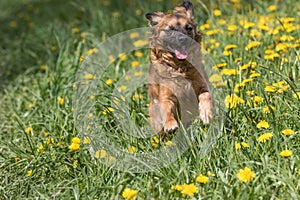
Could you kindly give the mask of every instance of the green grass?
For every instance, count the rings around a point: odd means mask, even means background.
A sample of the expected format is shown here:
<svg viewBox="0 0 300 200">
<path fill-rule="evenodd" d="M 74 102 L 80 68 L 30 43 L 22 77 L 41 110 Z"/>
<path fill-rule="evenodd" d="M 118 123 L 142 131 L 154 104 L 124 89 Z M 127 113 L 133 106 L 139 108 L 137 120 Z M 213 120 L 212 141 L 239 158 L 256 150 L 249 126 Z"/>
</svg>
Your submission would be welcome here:
<svg viewBox="0 0 300 200">
<path fill-rule="evenodd" d="M 300 74 L 300 7 L 296 1 L 254 1 L 240 0 L 241 4 L 228 1 L 193 1 L 195 7 L 196 21 L 203 33 L 203 46 L 208 53 L 205 60 L 208 73 L 221 76 L 221 80 L 213 83 L 215 99 L 223 103 L 227 95 L 234 94 L 243 99 L 245 103 L 239 103 L 233 108 L 227 108 L 223 113 L 224 124 L 218 139 L 207 154 L 202 155 L 201 145 L 207 136 L 204 132 L 210 129 L 197 122 L 191 127 L 196 137 L 186 152 L 168 166 L 144 173 L 125 172 L 117 170 L 101 161 L 108 160 L 110 156 L 120 159 L 113 151 L 106 146 L 107 154 L 104 158 L 97 160 L 89 151 L 90 145 L 82 142 L 89 136 L 93 145 L 103 145 L 95 150 L 105 149 L 105 144 L 96 143 L 97 134 L 84 136 L 76 128 L 77 122 L 73 116 L 76 109 L 73 104 L 74 84 L 79 85 L 76 75 L 82 64 L 80 57 L 89 58 L 88 51 L 110 36 L 134 28 L 146 27 L 147 23 L 143 15 L 148 12 L 157 10 L 164 11 L 171 9 L 181 1 L 119 1 L 115 0 L 105 1 L 90 0 L 86 1 L 1 1 L 0 6 L 4 10 L 0 15 L 0 71 L 0 129 L 0 199 L 122 199 L 122 193 L 126 187 L 139 191 L 135 199 L 300 199 L 300 140 L 299 136 L 300 124 L 299 110 Z M 118 58 L 97 77 L 97 89 L 95 93 L 96 110 L 94 114 L 99 120 L 95 130 L 101 130 L 113 145 L 124 151 L 131 146 L 136 147 L 136 154 L 154 151 L 161 148 L 166 141 L 161 140 L 157 148 L 151 145 L 150 139 L 139 139 L 132 136 L 134 129 L 118 122 L 118 109 L 111 102 L 116 97 L 120 97 L 113 91 L 120 86 L 129 86 L 133 81 L 124 81 L 125 76 L 132 70 L 131 61 L 137 61 L 142 64 L 148 64 L 148 49 L 142 49 L 143 57 L 136 57 L 133 52 L 126 52 L 126 59 L 122 60 Z M 132 123 L 143 127 L 147 126 L 147 106 L 149 99 L 147 92 L 147 84 L 141 84 L 136 91 L 140 98 L 133 98 L 130 94 L 123 108 L 127 105 Z M 170 188 L 174 185 L 180 185 L 193 183 L 199 188 L 192 198 Z M 248 166 L 255 174 L 255 178 L 245 183 L 237 179 L 237 173 Z M 209 171 L 214 174 L 206 184 L 196 183 L 195 179 L 200 174 L 208 176 Z M 69 147 L 74 137 L 81 137 L 80 149 L 72 151 Z M 271 132 L 274 136 L 265 143 L 257 141 L 260 134 Z M 266 92 L 265 87 L 285 80 L 284 86 L 275 87 L 276 92 Z M 237 45 L 230 56 L 223 55 L 225 47 L 230 44 Z M 236 69 L 240 74 L 228 76 L 222 73 L 223 68 Z M 259 75 L 237 89 L 236 85 L 251 77 L 254 71 Z M 244 50 L 250 41 L 259 41 L 261 44 L 249 50 Z M 278 54 L 273 60 L 265 58 L 266 50 L 274 50 L 273 55 Z M 270 127 L 266 129 L 256 127 L 261 120 L 267 121 Z M 279 155 L 285 149 L 292 150 L 292 155 L 286 158 Z M 250 28 L 242 27 L 240 20 L 254 23 Z M 286 129 L 293 129 L 295 134 L 286 136 L 281 133 Z M 250 146 L 236 149 L 236 144 L 244 141 Z M 256 62 L 256 67 L 240 68 L 249 62 Z M 222 15 L 217 17 L 213 13 L 213 9 L 221 9 Z M 102 111 L 114 106 L 115 110 L 104 115 Z M 217 69 L 213 66 L 224 62 L 228 65 Z M 261 96 L 261 102 L 254 102 L 254 96 Z M 259 23 L 263 16 L 268 18 L 263 25 Z M 228 30 L 228 25 L 236 25 L 236 30 Z M 269 106 L 270 113 L 262 112 L 265 106 Z M 280 43 L 290 43 L 279 50 Z M 99 64 L 103 50 L 99 49 Z M 270 10 L 271 4 L 277 7 L 274 11 Z M 277 34 L 269 33 L 273 29 L 278 30 Z M 60 104 L 58 97 L 64 98 L 64 102 Z M 290 42 L 284 41 L 287 36 L 291 38 Z M 26 134 L 27 128 L 31 128 L 30 134 Z M 253 34 L 255 29 L 261 35 Z M 207 29 L 202 24 L 210 24 Z M 47 69 L 40 69 L 45 64 Z M 262 25 L 269 29 L 264 31 Z M 146 72 L 146 67 L 140 70 Z"/>
</svg>

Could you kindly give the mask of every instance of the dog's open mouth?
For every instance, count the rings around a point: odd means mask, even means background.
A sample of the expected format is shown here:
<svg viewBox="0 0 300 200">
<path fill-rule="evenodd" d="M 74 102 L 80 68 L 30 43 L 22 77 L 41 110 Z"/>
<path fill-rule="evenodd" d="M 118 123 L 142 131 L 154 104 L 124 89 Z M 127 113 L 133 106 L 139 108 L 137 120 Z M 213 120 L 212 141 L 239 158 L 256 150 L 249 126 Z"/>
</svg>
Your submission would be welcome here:
<svg viewBox="0 0 300 200">
<path fill-rule="evenodd" d="M 174 53 L 176 58 L 179 60 L 183 60 L 187 59 L 188 55 L 188 54 L 187 50 L 183 49 L 174 49 Z"/>
</svg>

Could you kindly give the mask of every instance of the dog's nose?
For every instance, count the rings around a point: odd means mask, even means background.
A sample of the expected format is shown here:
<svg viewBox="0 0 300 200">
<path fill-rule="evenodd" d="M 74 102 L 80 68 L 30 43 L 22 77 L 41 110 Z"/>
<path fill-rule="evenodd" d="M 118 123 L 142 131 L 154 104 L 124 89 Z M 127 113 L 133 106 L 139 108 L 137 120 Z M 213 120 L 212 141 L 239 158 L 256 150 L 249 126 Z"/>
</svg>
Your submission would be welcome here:
<svg viewBox="0 0 300 200">
<path fill-rule="evenodd" d="M 180 43 L 186 43 L 188 41 L 188 37 L 184 35 L 179 35 L 178 40 Z"/>
</svg>

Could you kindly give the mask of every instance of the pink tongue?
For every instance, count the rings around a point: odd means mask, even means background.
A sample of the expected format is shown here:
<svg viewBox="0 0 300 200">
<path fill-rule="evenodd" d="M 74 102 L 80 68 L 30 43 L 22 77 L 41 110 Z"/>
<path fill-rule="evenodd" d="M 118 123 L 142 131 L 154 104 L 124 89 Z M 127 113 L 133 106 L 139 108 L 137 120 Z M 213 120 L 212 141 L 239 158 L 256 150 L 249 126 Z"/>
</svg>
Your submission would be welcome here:
<svg viewBox="0 0 300 200">
<path fill-rule="evenodd" d="M 187 58 L 188 56 L 188 52 L 184 50 L 180 51 L 179 51 L 175 49 L 175 52 L 174 52 L 176 56 L 176 58 L 182 60 Z"/>
</svg>

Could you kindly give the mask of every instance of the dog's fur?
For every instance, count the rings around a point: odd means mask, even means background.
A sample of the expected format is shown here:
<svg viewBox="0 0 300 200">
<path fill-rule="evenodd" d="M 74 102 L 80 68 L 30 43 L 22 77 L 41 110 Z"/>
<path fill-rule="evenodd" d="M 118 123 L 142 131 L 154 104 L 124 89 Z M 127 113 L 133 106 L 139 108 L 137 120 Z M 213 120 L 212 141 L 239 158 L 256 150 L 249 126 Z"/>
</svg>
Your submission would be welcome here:
<svg viewBox="0 0 300 200">
<path fill-rule="evenodd" d="M 179 120 L 188 119 L 191 121 L 188 115 L 197 113 L 204 124 L 208 124 L 212 116 L 212 97 L 210 93 L 207 75 L 204 71 L 202 62 L 200 45 L 201 39 L 201 34 L 196 29 L 196 25 L 193 21 L 193 5 L 188 1 L 184 1 L 183 3 L 174 8 L 173 14 L 167 14 L 160 12 L 154 12 L 146 14 L 146 18 L 149 20 L 149 24 L 152 30 L 152 36 L 150 40 L 150 45 L 151 51 L 150 58 L 151 64 L 148 75 L 149 87 L 149 92 L 151 99 L 149 112 L 151 125 L 159 134 L 170 133 L 176 131 L 179 127 Z M 162 44 L 167 40 L 173 40 L 168 44 Z"/>
</svg>

